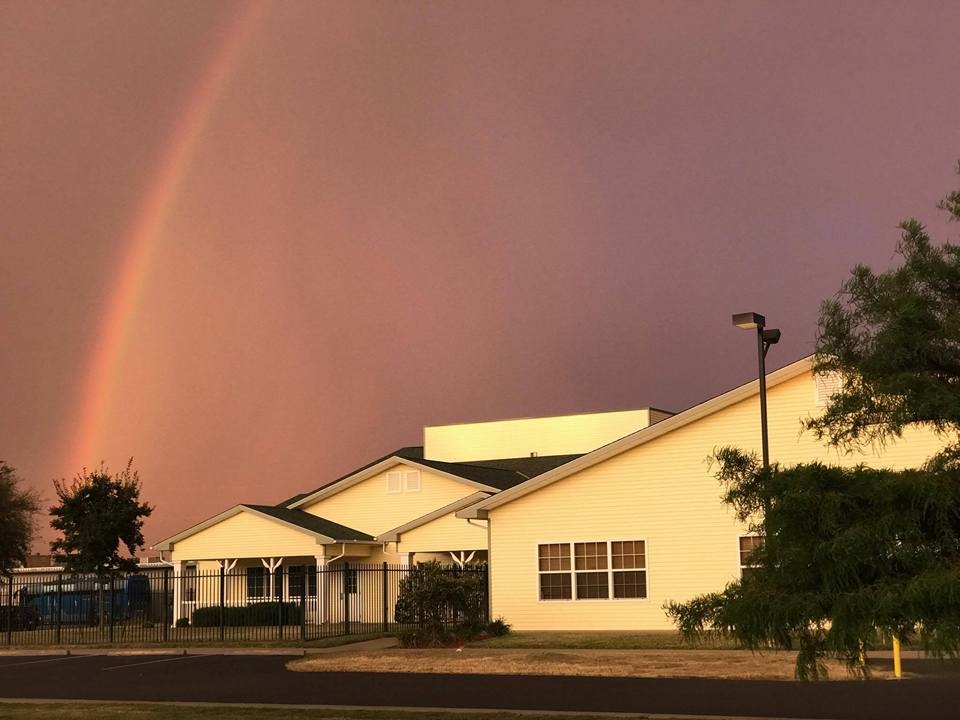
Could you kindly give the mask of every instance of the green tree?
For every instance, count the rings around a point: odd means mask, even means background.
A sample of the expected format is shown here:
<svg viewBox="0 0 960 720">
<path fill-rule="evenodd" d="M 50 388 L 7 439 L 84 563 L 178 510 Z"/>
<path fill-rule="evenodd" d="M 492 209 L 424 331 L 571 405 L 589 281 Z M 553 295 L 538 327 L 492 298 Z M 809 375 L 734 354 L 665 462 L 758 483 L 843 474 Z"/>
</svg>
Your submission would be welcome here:
<svg viewBox="0 0 960 720">
<path fill-rule="evenodd" d="M 936 246 L 919 220 L 909 219 L 900 224 L 902 233 L 897 251 L 903 260 L 898 268 L 878 273 L 865 266 L 856 266 L 836 297 L 822 304 L 814 365 L 817 373 L 839 373 L 845 382 L 822 416 L 809 420 L 808 427 L 834 445 L 849 448 L 900 436 L 905 427 L 916 424 L 955 434 L 960 428 L 960 247 L 946 243 Z M 954 220 L 960 220 L 960 189 L 947 195 L 938 205 Z"/>
<path fill-rule="evenodd" d="M 15 566 L 24 562 L 29 551 L 35 527 L 35 514 L 40 509 L 39 500 L 35 491 L 29 488 L 20 487 L 21 481 L 14 468 L 0 460 L 0 573 L 7 573 Z"/>
<path fill-rule="evenodd" d="M 755 568 L 741 580 L 729 584 L 723 591 L 700 596 L 687 603 L 668 603 L 665 608 L 686 638 L 715 633 L 734 638 L 750 649 L 799 647 L 795 674 L 803 680 L 825 676 L 824 657 L 841 658 L 857 675 L 867 672 L 859 657 L 864 646 L 891 635 L 940 655 L 960 653 L 960 452 L 939 454 L 921 469 L 901 471 L 829 467 L 818 463 L 787 468 L 762 469 L 756 457 L 728 447 L 717 454 L 720 465 L 718 476 L 725 485 L 724 500 L 766 540 L 749 558 Z"/>
<path fill-rule="evenodd" d="M 53 482 L 60 503 L 50 509 L 51 526 L 62 533 L 62 537 L 54 541 L 51 546 L 57 560 L 69 570 L 79 572 L 94 572 L 101 575 L 137 569 L 135 552 L 145 544 L 142 532 L 143 519 L 151 515 L 153 508 L 139 499 L 141 484 L 138 474 L 132 467 L 132 457 L 124 471 L 111 475 L 102 463 L 99 469 L 89 473 L 85 468 L 69 485 L 65 480 Z M 128 555 L 123 557 L 120 552 L 121 543 L 126 548 Z"/>
<path fill-rule="evenodd" d="M 815 373 L 839 373 L 844 381 L 822 416 L 808 420 L 807 427 L 830 444 L 850 449 L 899 437 L 907 426 L 922 425 L 953 437 L 955 442 L 918 469 L 899 471 L 829 467 L 817 464 L 762 469 L 755 457 L 730 448 L 717 452 L 725 502 L 766 541 L 751 557 L 757 569 L 722 591 L 664 607 L 687 637 L 710 631 L 732 636 L 749 648 L 799 646 L 796 674 L 803 679 L 823 676 L 825 656 L 841 657 L 856 672 L 867 672 L 860 661 L 862 648 L 882 633 L 918 642 L 930 652 L 960 655 L 960 445 L 955 444 L 960 427 L 960 248 L 947 244 L 935 246 L 919 221 L 912 219 L 901 224 L 900 267 L 879 273 L 858 265 L 836 298 L 822 304 L 814 366 Z M 940 204 L 953 221 L 960 219 L 960 191 L 952 192 Z"/>
</svg>

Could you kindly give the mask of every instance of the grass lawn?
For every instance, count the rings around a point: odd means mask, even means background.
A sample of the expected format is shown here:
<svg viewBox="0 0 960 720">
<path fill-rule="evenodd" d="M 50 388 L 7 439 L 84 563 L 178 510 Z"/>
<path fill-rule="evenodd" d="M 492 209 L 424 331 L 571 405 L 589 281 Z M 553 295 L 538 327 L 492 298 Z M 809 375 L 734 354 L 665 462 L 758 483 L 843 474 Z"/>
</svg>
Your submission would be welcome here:
<svg viewBox="0 0 960 720">
<path fill-rule="evenodd" d="M 148 720 L 231 720 L 235 719 L 280 720 L 528 720 L 570 720 L 571 714 L 505 713 L 481 713 L 442 711 L 409 712 L 399 711 L 374 711 L 343 709 L 312 709 L 199 705 L 107 703 L 0 703 L 0 718 L 14 720 Z M 601 716 L 575 715 L 580 720 L 601 720 Z M 602 717 L 607 720 L 611 717 L 608 713 Z"/>
<path fill-rule="evenodd" d="M 348 652 L 309 656 L 290 661 L 287 669 L 302 672 L 348 672 L 352 671 L 499 674 L 522 675 L 580 675 L 634 677 L 679 677 L 793 680 L 796 653 L 779 651 L 756 653 L 744 650 L 688 649 L 633 649 L 503 648 L 465 647 L 460 651 L 451 648 L 435 649 L 391 649 L 374 652 Z M 829 678 L 842 680 L 850 677 L 844 665 L 835 661 L 827 661 Z M 875 668 L 873 678 L 891 677 L 892 671 L 885 668 Z"/>
<path fill-rule="evenodd" d="M 557 649 L 657 650 L 694 649 L 735 649 L 739 647 L 734 641 L 721 638 L 706 638 L 692 643 L 683 641 L 679 633 L 675 631 L 612 632 L 511 632 L 503 636 L 491 638 L 474 643 L 468 643 L 470 647 L 487 648 Z"/>
</svg>

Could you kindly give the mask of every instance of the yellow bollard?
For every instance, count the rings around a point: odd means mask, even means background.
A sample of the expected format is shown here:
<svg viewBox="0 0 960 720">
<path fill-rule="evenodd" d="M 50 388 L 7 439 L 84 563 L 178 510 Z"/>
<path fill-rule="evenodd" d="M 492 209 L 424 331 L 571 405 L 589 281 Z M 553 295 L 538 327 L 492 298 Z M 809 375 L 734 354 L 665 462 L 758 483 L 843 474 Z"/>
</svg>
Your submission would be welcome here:
<svg viewBox="0 0 960 720">
<path fill-rule="evenodd" d="M 902 678 L 901 651 L 901 644 L 899 638 L 896 636 L 892 636 L 894 670 L 895 678 L 900 679 Z"/>
</svg>

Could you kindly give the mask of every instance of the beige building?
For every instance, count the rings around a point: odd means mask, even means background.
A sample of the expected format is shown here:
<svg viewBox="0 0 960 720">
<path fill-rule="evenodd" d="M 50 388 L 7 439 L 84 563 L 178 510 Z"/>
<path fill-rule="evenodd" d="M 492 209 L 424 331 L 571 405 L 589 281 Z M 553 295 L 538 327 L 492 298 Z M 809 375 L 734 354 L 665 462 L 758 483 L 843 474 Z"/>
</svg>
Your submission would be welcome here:
<svg viewBox="0 0 960 720">
<path fill-rule="evenodd" d="M 491 617 L 501 616 L 517 629 L 654 629 L 671 627 L 661 606 L 723 587 L 742 573 L 741 552 L 756 542 L 720 500 L 721 491 L 709 459 L 723 445 L 759 451 L 758 382 L 750 383 L 675 415 L 654 409 L 431 427 L 425 429 L 423 447 L 404 448 L 317 489 L 272 506 L 238 505 L 159 544 L 180 575 L 228 570 L 240 573 L 224 591 L 232 605 L 306 595 L 314 621 L 325 622 L 346 603 L 358 617 L 368 605 L 378 608 L 395 599 L 345 573 L 330 572 L 346 563 L 403 566 L 432 558 L 459 565 L 486 562 L 489 566 Z M 830 387 L 813 376 L 808 358 L 770 374 L 767 381 L 771 460 L 786 465 L 817 460 L 838 464 L 863 463 L 896 467 L 917 466 L 942 446 L 932 433 L 913 433 L 877 452 L 846 455 L 830 449 L 802 430 L 802 420 L 821 411 Z M 212 600 L 198 597 L 186 582 L 176 584 L 174 614 L 183 617 Z"/>
</svg>

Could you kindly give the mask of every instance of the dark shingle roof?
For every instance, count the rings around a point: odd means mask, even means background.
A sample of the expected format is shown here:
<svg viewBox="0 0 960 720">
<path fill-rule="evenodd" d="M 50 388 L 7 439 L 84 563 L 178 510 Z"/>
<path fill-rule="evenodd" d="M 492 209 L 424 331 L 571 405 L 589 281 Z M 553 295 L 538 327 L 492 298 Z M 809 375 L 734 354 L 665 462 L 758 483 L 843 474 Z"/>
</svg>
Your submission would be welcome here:
<svg viewBox="0 0 960 720">
<path fill-rule="evenodd" d="M 502 490 L 518 485 L 525 481 L 579 457 L 579 454 L 572 455 L 524 457 L 455 463 L 421 459 L 416 462 L 430 467 Z"/>
<path fill-rule="evenodd" d="M 254 510 L 288 523 L 325 536 L 337 541 L 373 540 L 373 536 L 308 513 L 300 510 L 258 505 L 245 504 L 242 506 Z"/>
</svg>

